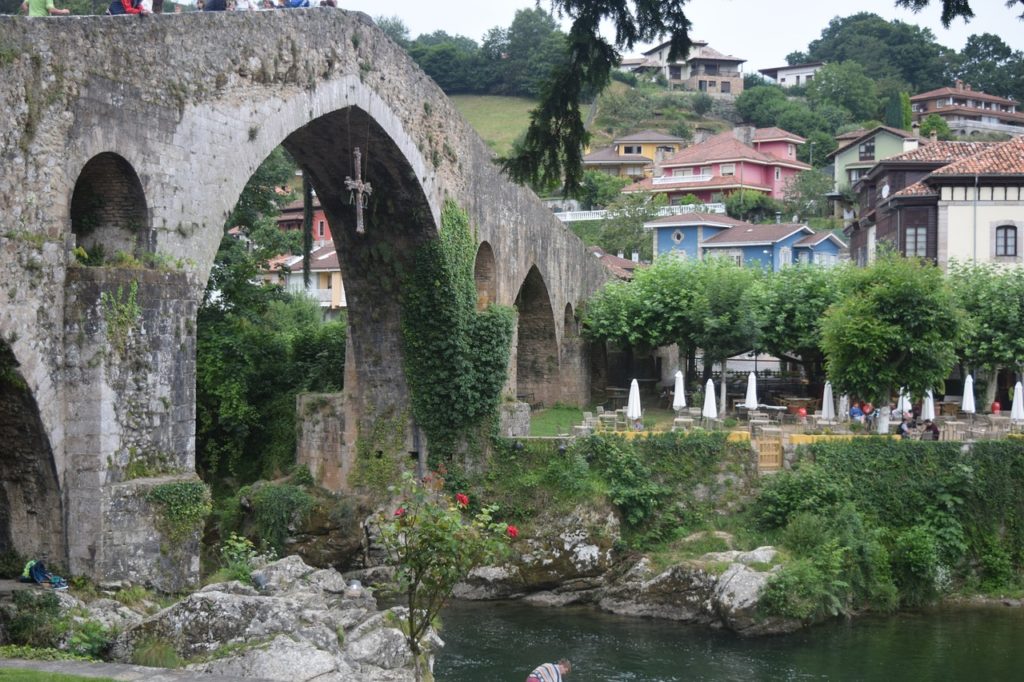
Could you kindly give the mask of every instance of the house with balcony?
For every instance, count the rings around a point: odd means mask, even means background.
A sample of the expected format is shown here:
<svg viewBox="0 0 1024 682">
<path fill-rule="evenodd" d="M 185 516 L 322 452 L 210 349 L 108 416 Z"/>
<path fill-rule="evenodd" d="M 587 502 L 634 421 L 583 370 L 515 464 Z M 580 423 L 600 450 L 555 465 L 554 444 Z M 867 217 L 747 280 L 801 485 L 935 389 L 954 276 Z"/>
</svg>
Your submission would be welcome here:
<svg viewBox="0 0 1024 682">
<path fill-rule="evenodd" d="M 806 140 L 801 137 L 778 128 L 753 129 L 749 127 L 739 127 L 711 137 L 701 143 L 695 144 L 665 159 L 655 167 L 654 175 L 624 188 L 623 192 L 646 192 L 666 194 L 670 205 L 682 203 L 688 195 L 694 195 L 704 204 L 722 202 L 728 194 L 741 189 L 758 191 L 781 200 L 787 182 L 799 172 L 809 169 L 809 165 L 797 160 L 796 148 Z"/>
<path fill-rule="evenodd" d="M 974 90 L 958 78 L 952 87 L 939 88 L 910 97 L 914 123 L 919 123 L 932 113 L 944 119 L 955 135 L 963 136 L 991 132 L 1004 133 L 1012 135 L 1024 135 L 1024 112 L 1019 112 L 1016 101 Z"/>
<path fill-rule="evenodd" d="M 957 142 L 937 142 L 893 161 L 890 165 L 866 175 L 859 187 L 862 213 L 850 233 L 853 255 L 859 264 L 871 262 L 878 242 L 887 241 L 903 255 L 929 259 L 945 270 L 952 260 L 1020 266 L 1024 261 L 1020 240 L 1024 225 L 1024 136 L 1001 143 Z M 921 179 L 899 188 L 929 167 Z"/>
<path fill-rule="evenodd" d="M 710 47 L 706 41 L 694 41 L 690 51 L 685 59 L 669 60 L 670 41 L 666 41 L 643 53 L 643 61 L 631 68 L 637 74 L 662 74 L 666 79 L 670 88 L 679 88 L 684 90 L 704 92 L 711 95 L 737 96 L 743 92 L 743 77 L 741 66 L 746 60 L 721 53 Z"/>
<path fill-rule="evenodd" d="M 278 228 L 284 231 L 303 231 L 304 204 L 301 198 L 284 205 L 277 219 Z M 330 227 L 318 198 L 314 194 L 313 198 L 312 225 L 314 243 L 322 244 L 332 241 Z"/>
<path fill-rule="evenodd" d="M 726 215 L 693 212 L 674 216 L 665 216 L 646 222 L 643 227 L 652 232 L 656 257 L 670 254 L 680 257 L 702 258 L 708 256 L 729 258 L 739 265 L 755 266 L 775 271 L 799 263 L 829 266 L 836 264 L 845 244 L 830 232 L 817 233 L 805 224 L 754 224 L 732 218 Z"/>
<path fill-rule="evenodd" d="M 759 70 L 760 73 L 773 81 L 778 85 L 785 88 L 797 86 L 805 86 L 813 80 L 814 76 L 826 63 L 821 61 L 803 63 Z"/>
<path fill-rule="evenodd" d="M 304 293 L 318 302 L 325 320 L 337 318 L 342 310 L 348 307 L 337 253 L 331 240 L 312 250 L 310 254 L 310 284 L 307 288 L 304 282 L 302 255 L 281 255 L 270 260 L 266 271 L 262 273 L 263 281 L 281 284 L 287 291 L 294 293 Z"/>
<path fill-rule="evenodd" d="M 854 186 L 858 199 L 857 217 L 846 225 L 844 231 L 850 242 L 851 256 L 857 264 L 864 265 L 873 260 L 877 242 L 884 241 L 901 254 L 937 261 L 938 243 L 937 220 L 937 206 L 933 196 L 920 182 L 934 171 L 955 161 L 970 157 L 998 143 L 977 142 L 934 141 L 910 151 L 880 161 L 865 173 Z"/>
<path fill-rule="evenodd" d="M 585 170 L 594 170 L 622 177 L 639 178 L 651 175 L 654 165 L 666 157 L 674 154 L 685 146 L 687 140 L 650 129 L 615 139 L 611 146 L 585 154 L 583 158 L 583 166 Z"/>
</svg>

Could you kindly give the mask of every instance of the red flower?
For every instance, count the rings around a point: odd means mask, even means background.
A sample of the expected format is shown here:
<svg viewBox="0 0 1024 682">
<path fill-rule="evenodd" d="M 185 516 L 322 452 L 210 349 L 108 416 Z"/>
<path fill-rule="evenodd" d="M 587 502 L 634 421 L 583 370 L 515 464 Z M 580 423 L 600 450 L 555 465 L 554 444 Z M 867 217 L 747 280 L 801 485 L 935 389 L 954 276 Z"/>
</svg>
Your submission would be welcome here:
<svg viewBox="0 0 1024 682">
<path fill-rule="evenodd" d="M 394 516 L 398 517 L 402 517 L 406 514 L 406 510 L 404 507 L 400 507 L 394 511 Z"/>
<path fill-rule="evenodd" d="M 519 533 L 519 529 L 514 525 L 509 524 L 506 529 L 506 532 L 510 538 L 516 538 Z"/>
<path fill-rule="evenodd" d="M 463 508 L 468 507 L 469 503 L 469 499 L 468 496 L 462 493 L 457 493 L 455 496 L 456 501 L 459 506 Z"/>
</svg>

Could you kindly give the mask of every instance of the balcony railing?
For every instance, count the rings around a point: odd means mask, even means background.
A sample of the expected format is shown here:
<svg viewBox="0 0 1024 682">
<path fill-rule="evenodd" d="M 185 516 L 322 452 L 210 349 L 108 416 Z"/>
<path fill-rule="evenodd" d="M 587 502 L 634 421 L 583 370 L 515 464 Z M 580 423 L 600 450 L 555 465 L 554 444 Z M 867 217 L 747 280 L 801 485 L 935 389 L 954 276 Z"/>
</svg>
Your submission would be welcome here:
<svg viewBox="0 0 1024 682">
<path fill-rule="evenodd" d="M 660 207 L 655 214 L 659 216 L 678 215 L 693 212 L 716 213 L 725 213 L 725 203 L 708 203 L 706 204 L 692 204 Z M 554 213 L 555 217 L 564 222 L 571 222 L 587 220 L 602 220 L 606 218 L 609 212 L 604 210 L 592 210 Z"/>
<path fill-rule="evenodd" d="M 652 185 L 661 185 L 674 184 L 684 182 L 706 182 L 711 180 L 713 176 L 711 175 L 678 175 L 674 176 L 662 176 L 652 178 Z"/>
<path fill-rule="evenodd" d="M 291 293 L 298 294 L 304 294 L 316 300 L 322 305 L 330 305 L 332 301 L 332 295 L 333 289 L 323 289 L 312 287 L 306 288 L 300 283 L 288 284 L 287 290 Z"/>
</svg>

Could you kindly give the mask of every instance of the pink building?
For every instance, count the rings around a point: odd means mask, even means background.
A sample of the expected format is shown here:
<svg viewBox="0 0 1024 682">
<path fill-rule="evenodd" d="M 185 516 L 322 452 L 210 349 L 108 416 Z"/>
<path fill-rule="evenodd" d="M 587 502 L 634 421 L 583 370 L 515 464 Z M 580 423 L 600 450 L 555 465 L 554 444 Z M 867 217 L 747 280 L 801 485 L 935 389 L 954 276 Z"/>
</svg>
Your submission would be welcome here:
<svg viewBox="0 0 1024 682">
<path fill-rule="evenodd" d="M 715 203 L 723 201 L 725 196 L 739 189 L 756 190 L 777 199 L 782 199 L 786 183 L 800 171 L 811 169 L 809 165 L 797 160 L 796 147 L 806 141 L 802 137 L 778 128 L 753 129 L 741 127 L 711 137 L 703 142 L 693 145 L 662 161 L 655 169 L 655 177 L 642 180 L 626 187 L 623 192 L 650 192 L 668 194 L 669 204 L 677 204 L 685 195 L 694 194 L 704 203 Z"/>
</svg>

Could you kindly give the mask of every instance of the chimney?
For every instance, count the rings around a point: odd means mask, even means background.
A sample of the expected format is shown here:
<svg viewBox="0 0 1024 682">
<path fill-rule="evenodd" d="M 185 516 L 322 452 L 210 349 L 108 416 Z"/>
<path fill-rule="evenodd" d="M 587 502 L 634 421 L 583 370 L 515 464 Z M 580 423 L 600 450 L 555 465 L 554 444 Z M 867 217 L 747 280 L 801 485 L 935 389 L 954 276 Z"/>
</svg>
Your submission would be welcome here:
<svg viewBox="0 0 1024 682">
<path fill-rule="evenodd" d="M 776 224 L 780 224 L 781 222 L 781 213 L 780 211 L 776 211 L 775 216 L 776 221 L 775 219 Z"/>
<path fill-rule="evenodd" d="M 972 89 L 971 85 L 969 84 L 964 84 L 964 90 L 967 91 L 971 91 Z"/>
<path fill-rule="evenodd" d="M 933 129 L 930 133 L 929 138 L 930 142 L 934 143 L 937 142 L 937 130 Z"/>
<path fill-rule="evenodd" d="M 960 79 L 955 79 L 954 84 L 955 89 L 958 90 L 963 90 L 964 88 L 964 84 L 962 80 Z"/>
<path fill-rule="evenodd" d="M 754 130 L 754 126 L 738 126 L 733 129 L 733 134 L 736 139 L 746 145 L 752 145 L 753 141 Z"/>
<path fill-rule="evenodd" d="M 633 251 L 631 255 L 631 258 L 632 262 L 639 264 L 640 260 L 639 254 L 637 251 Z"/>
<path fill-rule="evenodd" d="M 621 259 L 624 259 L 624 252 L 620 250 L 617 254 L 617 257 Z"/>
</svg>

